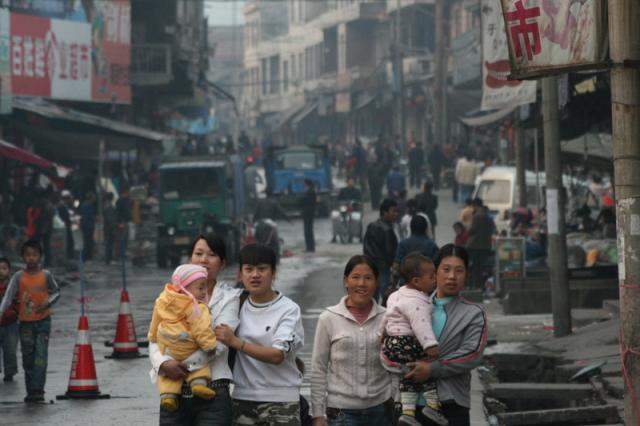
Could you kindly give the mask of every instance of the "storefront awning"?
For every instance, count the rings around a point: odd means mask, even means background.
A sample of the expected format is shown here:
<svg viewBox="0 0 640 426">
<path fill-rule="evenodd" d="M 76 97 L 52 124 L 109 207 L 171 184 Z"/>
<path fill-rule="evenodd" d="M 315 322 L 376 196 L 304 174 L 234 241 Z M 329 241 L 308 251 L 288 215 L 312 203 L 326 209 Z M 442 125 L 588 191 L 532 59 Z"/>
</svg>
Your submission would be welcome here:
<svg viewBox="0 0 640 426">
<path fill-rule="evenodd" d="M 103 128 L 114 132 L 158 142 L 160 142 L 170 137 L 169 136 L 159 132 L 154 131 L 91 114 L 86 113 L 68 108 L 64 108 L 41 99 L 30 99 L 17 97 L 13 99 L 13 105 L 14 109 L 18 109 L 34 113 L 49 118 L 76 122 Z"/>
<path fill-rule="evenodd" d="M 292 120 L 293 125 L 297 125 L 301 122 L 312 113 L 315 111 L 318 106 L 318 101 L 307 104 Z"/>
<path fill-rule="evenodd" d="M 488 113 L 477 116 L 471 117 L 460 117 L 460 120 L 466 125 L 472 127 L 476 127 L 488 125 L 498 121 L 506 117 L 513 112 L 520 106 L 516 105 L 511 105 L 506 107 L 499 110 L 492 111 Z"/>
</svg>

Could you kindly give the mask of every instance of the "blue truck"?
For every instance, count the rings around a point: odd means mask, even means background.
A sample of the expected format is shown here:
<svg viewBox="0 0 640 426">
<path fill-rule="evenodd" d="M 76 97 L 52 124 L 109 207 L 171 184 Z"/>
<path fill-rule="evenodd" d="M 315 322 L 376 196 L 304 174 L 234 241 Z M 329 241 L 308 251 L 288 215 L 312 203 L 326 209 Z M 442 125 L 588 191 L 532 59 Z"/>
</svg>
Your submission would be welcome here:
<svg viewBox="0 0 640 426">
<path fill-rule="evenodd" d="M 277 146 L 267 147 L 264 163 L 267 185 L 267 191 L 271 192 L 285 209 L 295 212 L 300 210 L 299 201 L 304 191 L 304 179 L 310 179 L 315 183 L 316 191 L 318 196 L 317 213 L 323 216 L 328 216 L 330 209 L 330 199 L 333 188 L 330 159 L 329 159 L 327 147 L 319 145 L 302 145 L 289 147 Z"/>
</svg>

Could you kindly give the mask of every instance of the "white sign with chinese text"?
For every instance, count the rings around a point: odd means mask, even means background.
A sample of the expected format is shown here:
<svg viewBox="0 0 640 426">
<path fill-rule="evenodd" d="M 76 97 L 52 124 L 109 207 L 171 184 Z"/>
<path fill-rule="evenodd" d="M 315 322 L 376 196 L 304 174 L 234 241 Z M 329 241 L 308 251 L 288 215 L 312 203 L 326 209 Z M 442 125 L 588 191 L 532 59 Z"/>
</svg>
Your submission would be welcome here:
<svg viewBox="0 0 640 426">
<path fill-rule="evenodd" d="M 507 107 L 532 103 L 536 101 L 536 81 L 528 81 L 512 80 L 508 78 L 511 71 L 505 27 L 499 0 L 482 0 L 482 6 L 483 74 L 483 89 L 481 109 L 488 110 L 501 109 Z"/>
<path fill-rule="evenodd" d="M 606 49 L 606 21 L 603 11 L 603 4 L 601 0 L 501 0 L 509 47 L 512 75 L 522 77 L 534 77 L 570 69 L 595 67 L 603 62 Z"/>
</svg>

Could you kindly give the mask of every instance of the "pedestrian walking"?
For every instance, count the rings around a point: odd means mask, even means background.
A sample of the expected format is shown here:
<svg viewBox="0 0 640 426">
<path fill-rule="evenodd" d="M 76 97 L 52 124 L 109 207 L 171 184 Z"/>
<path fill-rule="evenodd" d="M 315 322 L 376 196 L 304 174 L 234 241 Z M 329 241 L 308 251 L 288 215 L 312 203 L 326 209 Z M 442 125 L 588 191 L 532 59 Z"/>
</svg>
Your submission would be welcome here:
<svg viewBox="0 0 640 426">
<path fill-rule="evenodd" d="M 446 159 L 444 155 L 440 146 L 436 144 L 432 148 L 428 156 L 428 160 L 433 184 L 435 190 L 439 190 L 441 186 L 441 176 L 442 168 L 444 164 Z"/>
<path fill-rule="evenodd" d="M 425 361 L 421 360 L 407 364 L 412 370 L 404 377 L 415 382 L 423 382 L 429 379 L 435 379 L 439 398 L 441 402 L 443 415 L 452 426 L 470 426 L 470 415 L 469 417 L 471 371 L 482 363 L 482 357 L 486 343 L 488 330 L 485 313 L 481 306 L 470 302 L 459 296 L 467 277 L 469 253 L 462 247 L 449 244 L 442 247 L 434 260 L 436 268 L 436 293 L 432 300 L 433 308 L 431 319 L 435 336 L 439 344 L 440 355 L 436 361 Z M 418 420 L 425 420 L 418 411 Z"/>
<path fill-rule="evenodd" d="M 381 216 L 375 221 L 369 224 L 365 233 L 363 240 L 363 253 L 369 257 L 376 265 L 378 272 L 376 291 L 376 301 L 385 294 L 386 290 L 389 285 L 391 268 L 398 244 L 396 235 L 393 228 L 395 222 L 398 216 L 398 210 L 396 201 L 391 199 L 386 199 L 381 203 L 379 211 Z"/>
<path fill-rule="evenodd" d="M 72 193 L 66 189 L 61 191 L 61 198 L 56 207 L 58 216 L 64 224 L 65 228 L 65 252 L 67 260 L 75 259 L 75 246 L 73 236 L 73 214 L 74 210 Z"/>
<path fill-rule="evenodd" d="M 93 256 L 94 242 L 94 236 L 96 217 L 95 195 L 93 192 L 89 192 L 85 195 L 85 199 L 80 206 L 80 224 L 83 240 L 82 259 L 85 261 L 92 260 Z"/>
<path fill-rule="evenodd" d="M 391 170 L 387 176 L 386 180 L 386 184 L 389 198 L 397 198 L 402 190 L 406 191 L 406 179 L 404 175 L 400 172 L 399 166 L 394 165 Z"/>
<path fill-rule="evenodd" d="M 463 202 L 472 196 L 473 191 L 477 174 L 477 170 L 475 162 L 470 154 L 467 153 L 457 160 L 455 171 L 455 179 L 457 183 L 458 190 L 457 199 L 458 202 Z"/>
<path fill-rule="evenodd" d="M 472 201 L 474 213 L 471 225 L 468 232 L 469 236 L 466 245 L 468 251 L 471 270 L 470 283 L 473 289 L 483 289 L 485 269 L 492 254 L 492 238 L 496 231 L 495 223 L 488 213 L 481 199 L 477 198 Z"/>
<path fill-rule="evenodd" d="M 17 355 L 18 333 L 18 326 L 19 302 L 18 298 L 14 297 L 9 306 L 0 319 L 0 351 L 2 354 L 2 366 L 4 369 L 4 382 L 13 382 L 13 376 L 17 373 Z M 0 299 L 1 301 L 6 293 L 11 275 L 11 265 L 9 259 L 5 257 L 0 257 Z"/>
<path fill-rule="evenodd" d="M 304 330 L 299 306 L 272 287 L 276 274 L 276 253 L 269 247 L 259 244 L 249 244 L 241 249 L 239 256 L 239 275 L 249 296 L 240 309 L 240 324 L 235 335 L 231 328 L 223 324 L 214 328 L 219 341 L 237 350 L 234 373 L 233 410 L 233 425 L 264 425 L 300 426 L 300 387 L 302 383 L 302 376 L 297 368 L 295 360 L 298 351 L 304 344 Z"/>
<path fill-rule="evenodd" d="M 42 193 L 42 211 L 37 221 L 38 235 L 37 239 L 42 243 L 44 257 L 43 262 L 44 267 L 48 267 L 52 264 L 51 241 L 53 230 L 53 221 L 56 211 L 55 204 L 58 202 L 55 193 L 51 193 L 48 197 L 46 193 Z"/>
<path fill-rule="evenodd" d="M 427 234 L 428 223 L 424 216 L 420 215 L 415 215 L 411 220 L 410 225 L 411 233 L 409 237 L 399 242 L 394 259 L 395 266 L 398 267 L 405 257 L 410 253 L 417 252 L 431 259 L 433 259 L 437 253 L 438 249 L 436 244 Z"/>
<path fill-rule="evenodd" d="M 103 230 L 105 246 L 105 262 L 108 266 L 114 258 L 115 252 L 115 247 L 117 231 L 117 222 L 116 211 L 113 203 L 114 195 L 111 191 L 105 194 L 103 205 Z"/>
<path fill-rule="evenodd" d="M 314 222 L 317 200 L 317 195 L 314 188 L 314 181 L 308 179 L 304 179 L 305 191 L 300 200 L 300 205 L 303 222 L 304 233 L 306 252 L 312 253 L 315 252 Z"/>
<path fill-rule="evenodd" d="M 34 240 L 28 240 L 21 246 L 21 255 L 26 267 L 12 276 L 0 306 L 0 318 L 11 307 L 17 295 L 20 304 L 18 313 L 20 342 L 27 395 L 24 400 L 26 403 L 43 402 L 48 360 L 48 346 L 51 327 L 50 307 L 57 301 L 60 295 L 59 288 L 52 274 L 47 270 L 41 268 L 41 263 L 43 252 L 41 244 Z"/>
<path fill-rule="evenodd" d="M 214 353 L 217 343 L 216 337 L 211 327 L 211 317 L 206 303 L 207 291 L 207 271 L 203 266 L 186 264 L 178 266 L 171 277 L 171 283 L 167 284 L 155 302 L 148 334 L 149 342 L 157 343 L 161 353 L 166 354 L 179 361 L 183 361 L 197 351 L 201 350 L 209 354 Z M 160 407 L 172 413 L 177 410 L 183 384 L 187 382 L 193 395 L 204 400 L 209 400 L 215 397 L 215 391 L 208 386 L 211 376 L 207 365 L 191 369 L 185 379 L 173 379 L 161 375 L 157 381 L 160 394 Z"/>
<path fill-rule="evenodd" d="M 368 182 L 370 191 L 371 199 L 371 206 L 374 211 L 380 208 L 380 203 L 382 199 L 382 191 L 385 177 L 386 173 L 384 167 L 382 163 L 378 161 L 373 161 L 368 168 Z"/>
<path fill-rule="evenodd" d="M 175 380 L 187 378 L 189 366 L 199 367 L 208 365 L 213 380 L 208 386 L 216 392 L 216 397 L 209 401 L 192 397 L 191 389 L 187 386 L 183 386 L 181 395 L 178 399 L 178 409 L 173 412 L 160 408 L 159 422 L 160 426 L 197 426 L 201 425 L 224 426 L 230 425 L 232 420 L 229 385 L 233 377 L 229 364 L 229 348 L 219 340 L 213 357 L 206 356 L 204 352 L 198 351 L 184 361 L 179 361 L 167 355 L 163 355 L 157 343 L 149 342 L 149 358 L 152 365 L 151 376 L 153 381 L 157 381 L 159 374 Z M 240 290 L 235 288 L 232 284 L 219 280 L 218 276 L 227 264 L 225 242 L 221 237 L 213 234 L 201 234 L 194 239 L 189 251 L 189 263 L 204 267 L 207 271 L 207 288 L 208 306 L 212 319 L 212 328 L 225 323 L 234 332 L 239 323 L 238 315 Z"/>
<path fill-rule="evenodd" d="M 469 236 L 468 232 L 466 228 L 462 222 L 456 222 L 453 224 L 453 228 L 455 235 L 454 244 L 460 246 L 466 246 Z"/>
<path fill-rule="evenodd" d="M 391 426 L 394 415 L 393 393 L 390 375 L 382 366 L 379 359 L 380 339 L 378 332 L 385 310 L 375 300 L 379 276 L 376 264 L 372 259 L 364 255 L 356 255 L 349 259 L 344 270 L 343 278 L 346 294 L 336 305 L 329 307 L 321 313 L 316 328 L 312 358 L 311 389 L 311 406 L 314 426 Z"/>
<path fill-rule="evenodd" d="M 431 227 L 430 230 L 433 237 L 435 240 L 437 221 L 438 196 L 433 193 L 433 185 L 431 181 L 425 182 L 421 193 L 417 194 L 415 198 L 417 206 L 417 210 L 424 213 L 428 216 Z"/>
<path fill-rule="evenodd" d="M 472 199 L 468 198 L 469 199 L 464 200 L 464 205 L 459 214 L 459 219 L 466 229 L 469 229 L 473 220 L 474 210 Z"/>
<path fill-rule="evenodd" d="M 417 143 L 412 146 L 408 153 L 408 157 L 410 180 L 410 187 L 419 188 L 421 184 L 422 180 L 422 172 L 424 164 L 424 152 L 421 143 Z"/>
<path fill-rule="evenodd" d="M 121 259 L 125 258 L 129 236 L 129 227 L 132 221 L 132 209 L 133 211 L 132 201 L 130 197 L 129 189 L 127 187 L 123 187 L 120 196 L 116 202 L 115 208 L 116 214 L 117 229 L 116 240 L 118 257 Z"/>
<path fill-rule="evenodd" d="M 402 260 L 400 272 L 405 284 L 388 297 L 386 312 L 380 330 L 383 340 L 381 352 L 382 366 L 389 371 L 398 375 L 400 379 L 400 395 L 402 407 L 402 414 L 397 422 L 400 426 L 418 426 L 422 425 L 416 419 L 416 407 L 419 394 L 424 395 L 426 404 L 423 410 L 424 415 L 439 425 L 448 425 L 442 413 L 435 382 L 431 379 L 425 383 L 418 383 L 402 378 L 406 372 L 406 363 L 423 359 L 436 360 L 439 354 L 439 347 L 430 321 L 425 321 L 425 318 L 431 318 L 432 302 L 429 296 L 435 289 L 435 268 L 431 259 L 419 253 L 411 253 Z"/>
</svg>

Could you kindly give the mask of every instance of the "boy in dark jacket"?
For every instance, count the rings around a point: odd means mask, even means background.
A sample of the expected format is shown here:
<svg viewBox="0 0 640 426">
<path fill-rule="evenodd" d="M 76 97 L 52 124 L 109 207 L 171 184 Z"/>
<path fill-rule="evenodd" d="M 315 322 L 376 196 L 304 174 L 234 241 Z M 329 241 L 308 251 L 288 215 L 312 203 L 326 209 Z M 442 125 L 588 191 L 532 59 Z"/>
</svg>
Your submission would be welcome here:
<svg viewBox="0 0 640 426">
<path fill-rule="evenodd" d="M 8 309 L 5 311 L 0 320 L 0 349 L 3 357 L 2 361 L 4 368 L 4 381 L 9 382 L 13 381 L 13 377 L 17 372 L 17 358 L 16 354 L 18 339 L 18 300 L 14 297 L 13 301 Z M 11 273 L 11 265 L 9 260 L 4 257 L 0 257 L 0 300 L 3 298 L 8 286 Z"/>
</svg>

